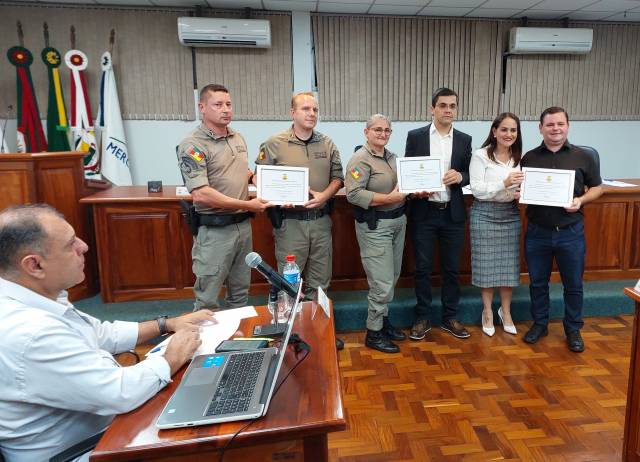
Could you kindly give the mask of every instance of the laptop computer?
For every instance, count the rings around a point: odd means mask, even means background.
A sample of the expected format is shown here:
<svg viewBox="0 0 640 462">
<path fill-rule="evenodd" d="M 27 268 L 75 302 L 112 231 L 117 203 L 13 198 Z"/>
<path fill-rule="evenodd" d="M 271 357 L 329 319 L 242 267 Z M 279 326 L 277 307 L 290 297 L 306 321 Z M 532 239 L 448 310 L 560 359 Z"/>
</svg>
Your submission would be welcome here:
<svg viewBox="0 0 640 462">
<path fill-rule="evenodd" d="M 279 348 L 274 347 L 237 352 L 217 353 L 195 356 L 184 375 L 181 382 L 163 410 L 156 423 L 157 427 L 161 429 L 178 428 L 257 418 L 266 414 L 278 377 L 301 298 L 301 283 L 299 288 L 295 303 L 287 321 L 287 327 Z"/>
</svg>

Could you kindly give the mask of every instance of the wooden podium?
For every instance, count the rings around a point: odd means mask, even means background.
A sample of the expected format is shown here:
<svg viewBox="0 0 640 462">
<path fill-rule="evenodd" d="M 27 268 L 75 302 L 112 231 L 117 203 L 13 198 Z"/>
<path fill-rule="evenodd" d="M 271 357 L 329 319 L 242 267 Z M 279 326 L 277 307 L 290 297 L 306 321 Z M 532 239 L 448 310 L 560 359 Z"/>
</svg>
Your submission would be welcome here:
<svg viewBox="0 0 640 462">
<path fill-rule="evenodd" d="M 84 152 L 61 152 L 45 153 L 0 154 L 0 210 L 13 205 L 44 202 L 59 210 L 73 227 L 77 235 L 89 245 L 89 250 L 85 256 L 85 280 L 69 290 L 70 299 L 76 300 L 97 294 L 97 269 L 93 230 L 89 207 L 79 203 L 80 199 L 96 192 L 97 188 L 90 188 L 84 179 L 83 162 Z"/>
</svg>

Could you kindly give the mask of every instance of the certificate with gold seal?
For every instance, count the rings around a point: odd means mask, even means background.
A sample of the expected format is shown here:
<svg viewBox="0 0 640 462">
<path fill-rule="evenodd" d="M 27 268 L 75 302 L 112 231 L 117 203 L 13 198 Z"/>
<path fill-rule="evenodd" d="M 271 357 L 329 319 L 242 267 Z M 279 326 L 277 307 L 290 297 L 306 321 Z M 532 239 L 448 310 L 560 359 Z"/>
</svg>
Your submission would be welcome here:
<svg viewBox="0 0 640 462">
<path fill-rule="evenodd" d="M 283 205 L 287 204 L 298 205 L 304 205 L 309 199 L 309 168 L 303 167 L 273 166 L 257 165 L 257 197 L 270 202 L 275 205 Z"/>
<path fill-rule="evenodd" d="M 523 167 L 524 179 L 520 187 L 520 203 L 549 206 L 562 207 L 569 207 L 573 201 L 574 194 L 575 170 L 552 169 L 548 169 L 528 167 Z"/>
<path fill-rule="evenodd" d="M 432 192 L 445 191 L 445 186 L 442 181 L 444 174 L 444 163 L 442 158 L 437 156 L 421 156 L 417 157 L 412 157 L 396 158 L 398 185 L 399 192 L 404 193 L 422 192 L 425 191 Z"/>
</svg>

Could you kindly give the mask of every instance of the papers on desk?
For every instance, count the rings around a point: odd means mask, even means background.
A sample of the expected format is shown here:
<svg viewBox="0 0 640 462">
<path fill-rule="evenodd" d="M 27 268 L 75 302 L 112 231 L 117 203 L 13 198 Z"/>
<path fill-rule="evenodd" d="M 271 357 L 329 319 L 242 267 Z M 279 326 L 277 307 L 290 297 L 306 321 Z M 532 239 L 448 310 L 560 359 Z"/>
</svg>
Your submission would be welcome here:
<svg viewBox="0 0 640 462">
<path fill-rule="evenodd" d="M 603 180 L 602 184 L 605 185 L 624 188 L 625 187 L 637 187 L 637 185 L 620 181 L 614 180 L 605 180 L 607 179 Z"/>
<path fill-rule="evenodd" d="M 190 194 L 187 188 L 183 186 L 176 186 L 176 190 L 175 192 L 176 196 L 189 196 Z"/>
<path fill-rule="evenodd" d="M 221 310 L 214 313 L 214 322 L 200 327 L 200 335 L 202 343 L 193 356 L 204 354 L 213 353 L 215 349 L 223 340 L 228 340 L 238 329 L 242 319 L 258 316 L 254 306 L 245 306 L 247 307 L 225 310 Z M 172 337 L 170 336 L 148 352 L 145 356 L 158 355 L 163 355 Z"/>
</svg>

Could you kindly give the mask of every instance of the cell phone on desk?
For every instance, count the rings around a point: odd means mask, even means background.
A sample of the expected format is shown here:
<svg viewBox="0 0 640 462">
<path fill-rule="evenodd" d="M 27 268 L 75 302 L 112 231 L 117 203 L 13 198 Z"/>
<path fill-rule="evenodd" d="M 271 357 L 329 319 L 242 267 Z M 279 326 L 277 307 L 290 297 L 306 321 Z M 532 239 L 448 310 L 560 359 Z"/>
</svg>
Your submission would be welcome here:
<svg viewBox="0 0 640 462">
<path fill-rule="evenodd" d="M 240 351 L 254 350 L 268 347 L 268 341 L 263 339 L 244 339 L 242 340 L 224 340 L 216 347 L 215 352 L 218 353 Z"/>
</svg>

